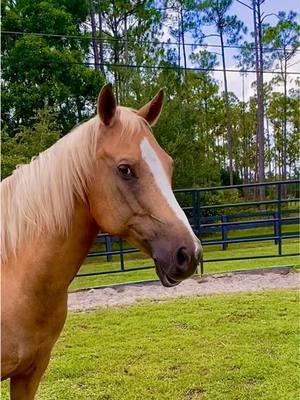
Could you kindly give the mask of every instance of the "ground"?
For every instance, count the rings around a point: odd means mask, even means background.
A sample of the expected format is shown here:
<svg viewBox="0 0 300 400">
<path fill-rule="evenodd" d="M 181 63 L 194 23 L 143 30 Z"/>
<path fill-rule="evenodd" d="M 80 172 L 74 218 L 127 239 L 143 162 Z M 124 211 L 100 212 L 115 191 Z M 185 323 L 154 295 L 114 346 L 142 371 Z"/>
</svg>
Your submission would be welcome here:
<svg viewBox="0 0 300 400">
<path fill-rule="evenodd" d="M 272 289 L 250 292 L 232 293 L 138 302 L 129 306 L 102 308 L 86 312 L 70 312 L 63 332 L 53 352 L 51 361 L 38 393 L 37 400 L 227 400 L 294 400 L 299 398 L 299 293 L 294 289 Z M 2 400 L 8 400 L 8 390 L 5 382 L 2 392 Z M 217 283 L 224 279 L 216 278 Z"/>
<path fill-rule="evenodd" d="M 128 305 L 140 300 L 149 299 L 156 299 L 173 298 L 183 296 L 189 296 L 226 293 L 243 292 L 248 292 L 265 289 L 288 288 L 296 288 L 300 286 L 299 274 L 291 272 L 289 268 L 277 268 L 272 269 L 268 269 L 249 271 L 245 271 L 238 273 L 213 274 L 204 276 L 202 278 L 188 279 L 177 286 L 172 288 L 165 288 L 157 281 L 146 282 L 148 283 L 118 285 L 114 286 L 75 292 L 69 294 L 69 309 L 73 311 L 86 310 L 101 307 Z"/>
<path fill-rule="evenodd" d="M 37 400 L 234 400 L 294 400 L 300 397 L 299 334 L 299 274 L 288 268 L 208 275 L 200 279 L 190 279 L 175 288 L 164 288 L 157 282 L 142 284 L 120 285 L 69 293 L 69 313 L 65 327 L 54 349 L 50 364 L 38 392 Z M 8 381 L 1 387 L 1 399 L 8 400 Z"/>
</svg>

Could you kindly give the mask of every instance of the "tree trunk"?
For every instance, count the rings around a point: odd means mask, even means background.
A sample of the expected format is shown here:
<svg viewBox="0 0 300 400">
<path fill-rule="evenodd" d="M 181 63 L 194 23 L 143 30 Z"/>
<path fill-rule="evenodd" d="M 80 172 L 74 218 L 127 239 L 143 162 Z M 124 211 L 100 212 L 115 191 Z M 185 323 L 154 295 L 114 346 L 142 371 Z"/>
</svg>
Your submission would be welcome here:
<svg viewBox="0 0 300 400">
<path fill-rule="evenodd" d="M 182 6 L 180 9 L 180 14 L 181 30 L 180 28 L 181 33 L 181 37 L 183 53 L 184 68 L 186 71 L 187 65 L 186 53 L 185 46 L 184 29 L 183 17 Z"/>
<path fill-rule="evenodd" d="M 223 33 L 221 28 L 220 30 L 220 39 L 221 43 L 222 61 L 223 66 L 224 86 L 225 97 L 226 115 L 227 137 L 228 148 L 229 166 L 230 187 L 231 186 L 233 185 L 233 151 L 232 134 L 231 117 L 229 104 L 228 89 L 227 81 L 226 66 L 225 57 L 224 44 Z"/>
<path fill-rule="evenodd" d="M 124 52 L 125 58 L 125 64 L 127 65 L 129 61 L 128 54 L 128 40 L 127 23 L 127 14 L 125 14 L 124 19 L 124 34 L 125 48 Z"/>
<path fill-rule="evenodd" d="M 104 54 L 103 45 L 102 38 L 103 40 L 102 33 L 103 29 L 102 28 L 102 18 L 101 5 L 101 1 L 99 0 L 99 9 L 98 14 L 99 32 L 99 39 L 100 37 L 99 44 L 99 54 L 100 68 L 103 74 L 105 75 L 104 64 Z"/>
<path fill-rule="evenodd" d="M 92 32 L 92 43 L 94 58 L 94 66 L 95 70 L 98 70 L 99 68 L 99 56 L 97 43 L 96 36 L 96 31 L 95 14 L 93 0 L 90 0 L 90 13 Z"/>
<path fill-rule="evenodd" d="M 281 180 L 282 176 L 281 161 L 281 152 L 279 146 L 278 149 L 278 179 Z"/>
<path fill-rule="evenodd" d="M 76 104 L 78 115 L 78 121 L 79 123 L 82 119 L 82 107 L 79 97 L 77 97 L 76 100 Z"/>
<path fill-rule="evenodd" d="M 282 179 L 285 180 L 287 179 L 287 69 L 286 54 L 285 54 L 284 55 L 284 69 L 283 74 L 284 92 L 284 96 L 283 123 L 283 146 L 282 150 L 283 162 L 283 174 Z M 284 54 L 285 50 L 284 48 Z"/>
<path fill-rule="evenodd" d="M 269 177 L 269 179 L 272 175 L 271 156 L 271 145 L 270 134 L 269 125 L 269 121 L 270 120 L 266 119 L 266 125 L 267 139 L 268 157 L 268 167 L 269 173 L 268 171 Z"/>
<path fill-rule="evenodd" d="M 182 66 L 181 65 L 181 32 L 180 15 L 180 11 L 178 7 L 178 40 L 177 38 L 178 44 L 178 67 Z"/>
<path fill-rule="evenodd" d="M 119 63 L 119 51 L 118 44 L 117 23 L 116 18 L 117 17 L 113 16 L 113 28 L 114 42 L 113 46 L 114 54 L 114 62 L 117 66 Z M 114 72 L 115 86 L 115 94 L 117 102 L 118 104 L 120 100 L 119 87 L 119 77 L 118 72 L 115 68 Z"/>
<path fill-rule="evenodd" d="M 124 35 L 125 45 L 124 52 L 125 64 L 127 65 L 129 64 L 129 60 L 128 41 L 128 37 L 127 18 L 127 14 L 125 14 L 124 17 Z M 125 77 L 124 86 L 124 92 L 122 97 L 124 97 L 119 101 L 125 102 L 125 100 L 128 96 L 128 83 L 127 74 L 130 73 L 129 69 L 125 68 L 126 73 Z"/>
<path fill-rule="evenodd" d="M 264 104 L 263 81 L 263 60 L 262 37 L 262 24 L 260 6 L 260 0 L 253 0 L 253 14 L 254 24 L 255 46 L 256 67 L 257 89 L 257 135 L 256 133 L 257 141 L 257 145 L 258 149 L 257 154 L 258 182 L 261 183 L 265 181 L 264 162 Z M 265 201 L 265 188 L 262 186 L 260 186 L 259 191 L 259 201 Z M 265 208 L 263 205 L 261 208 Z"/>
</svg>

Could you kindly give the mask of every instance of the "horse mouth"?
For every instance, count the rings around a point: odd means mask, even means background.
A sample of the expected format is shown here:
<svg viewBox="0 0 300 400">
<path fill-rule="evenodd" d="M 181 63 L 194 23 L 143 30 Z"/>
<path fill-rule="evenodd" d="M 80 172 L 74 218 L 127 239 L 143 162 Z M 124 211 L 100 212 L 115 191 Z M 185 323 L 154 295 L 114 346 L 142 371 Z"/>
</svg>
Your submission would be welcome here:
<svg viewBox="0 0 300 400">
<path fill-rule="evenodd" d="M 159 264 L 155 261 L 156 272 L 161 282 L 164 287 L 173 287 L 178 285 L 181 281 L 174 280 L 174 279 L 167 275 L 167 274 Z"/>
</svg>

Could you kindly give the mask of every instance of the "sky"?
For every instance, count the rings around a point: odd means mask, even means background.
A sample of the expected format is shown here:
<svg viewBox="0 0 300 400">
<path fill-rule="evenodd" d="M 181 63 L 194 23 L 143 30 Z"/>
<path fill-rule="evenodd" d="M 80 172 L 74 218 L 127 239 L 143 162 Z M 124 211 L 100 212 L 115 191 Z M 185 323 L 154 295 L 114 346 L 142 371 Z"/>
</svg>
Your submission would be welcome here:
<svg viewBox="0 0 300 400">
<path fill-rule="evenodd" d="M 262 11 L 266 14 L 277 13 L 281 11 L 289 12 L 290 10 L 298 12 L 298 23 L 299 21 L 300 2 L 296 0 L 266 0 L 262 7 Z M 237 2 L 234 3 L 231 9 L 232 14 L 236 14 L 244 22 L 250 33 L 253 29 L 253 17 L 250 10 Z M 236 73 L 229 73 L 228 78 L 229 78 L 228 87 L 232 91 L 240 98 L 242 98 L 242 77 Z M 251 84 L 255 78 L 255 74 L 249 74 L 245 79 L 244 77 L 245 93 L 245 99 L 247 100 L 253 93 L 253 89 L 251 88 Z M 299 51 L 290 64 L 295 64 L 289 68 L 289 72 L 298 72 L 300 78 L 300 53 Z M 228 48 L 226 58 L 228 61 L 228 68 L 235 68 L 235 63 L 233 57 L 233 52 Z M 276 16 L 270 16 L 266 20 L 270 25 L 274 25 L 278 22 Z M 264 78 L 265 82 L 269 81 L 273 76 L 270 74 L 265 74 Z M 223 80 L 219 73 L 215 73 L 215 77 L 221 79 L 223 84 Z M 248 39 L 250 36 L 248 33 Z"/>
<path fill-rule="evenodd" d="M 253 88 L 251 86 L 256 77 L 254 73 L 249 73 L 243 79 L 242 75 L 237 72 L 227 72 L 228 86 L 228 90 L 234 92 L 242 101 L 244 92 L 244 100 L 247 101 L 254 92 Z M 275 14 L 281 11 L 289 12 L 290 10 L 298 12 L 298 23 L 299 19 L 300 4 L 299 0 L 265 0 L 261 8 L 264 14 Z M 236 1 L 234 1 L 230 11 L 230 15 L 237 15 L 240 20 L 242 20 L 248 29 L 248 32 L 242 42 L 251 38 L 250 33 L 253 29 L 253 16 L 251 10 Z M 238 49 L 227 49 L 225 51 L 227 69 L 232 69 L 237 70 L 237 62 L 233 57 L 239 53 Z M 296 72 L 300 74 L 300 52 L 298 52 L 291 62 L 290 72 Z M 214 72 L 213 75 L 223 87 L 223 72 Z M 270 25 L 274 25 L 277 23 L 277 19 L 275 15 L 271 15 L 265 19 Z M 213 44 L 219 44 L 219 38 L 215 37 L 206 38 L 206 43 Z M 205 34 L 214 33 L 214 28 L 212 27 L 203 28 Z M 270 74 L 264 74 L 264 81 L 267 82 L 275 75 Z M 185 41 L 193 44 L 194 40 L 190 35 L 186 35 Z M 168 30 L 166 27 L 164 39 L 165 40 L 169 37 Z M 219 49 L 213 48 L 208 48 L 209 51 L 219 52 Z M 191 54 L 191 47 L 187 47 L 187 54 Z M 218 56 L 219 64 L 219 68 L 221 68 L 221 61 L 220 56 Z M 296 78 L 296 76 L 289 76 L 292 78 Z M 289 88 L 294 84 L 291 82 Z M 244 1 L 249 4 L 249 0 Z"/>
</svg>

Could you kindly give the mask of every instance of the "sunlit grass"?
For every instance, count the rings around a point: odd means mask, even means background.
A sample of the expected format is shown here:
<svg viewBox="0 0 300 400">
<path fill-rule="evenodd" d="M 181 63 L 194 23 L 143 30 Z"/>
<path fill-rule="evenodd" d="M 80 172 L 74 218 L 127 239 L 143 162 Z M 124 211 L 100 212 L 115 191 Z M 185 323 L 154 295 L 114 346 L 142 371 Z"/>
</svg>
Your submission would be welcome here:
<svg viewBox="0 0 300 400">
<path fill-rule="evenodd" d="M 294 400 L 299 398 L 299 312 L 297 291 L 281 290 L 247 294 L 222 295 L 193 298 L 183 298 L 170 301 L 146 302 L 123 308 L 108 309 L 85 313 L 70 314 L 37 397 L 40 400 L 80 400 L 84 399 L 111 400 L 195 400 Z M 5 383 L 2 392 L 2 400 L 8 400 L 7 386 Z"/>
</svg>

